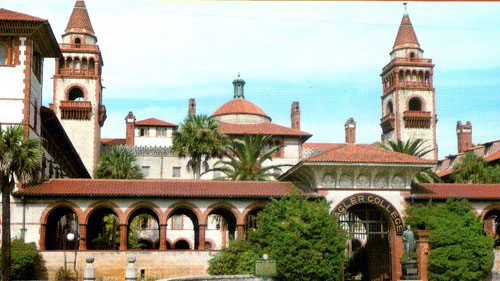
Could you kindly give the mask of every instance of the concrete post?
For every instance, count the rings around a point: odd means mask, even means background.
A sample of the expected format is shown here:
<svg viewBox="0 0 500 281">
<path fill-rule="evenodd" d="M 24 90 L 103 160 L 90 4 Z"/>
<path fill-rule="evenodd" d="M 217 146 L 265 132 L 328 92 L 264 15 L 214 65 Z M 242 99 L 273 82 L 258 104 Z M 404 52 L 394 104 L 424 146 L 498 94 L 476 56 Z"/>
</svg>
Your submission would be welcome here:
<svg viewBox="0 0 500 281">
<path fill-rule="evenodd" d="M 93 264 L 94 260 L 94 258 L 90 256 L 89 255 L 86 259 L 86 267 L 84 272 L 83 279 L 85 281 L 94 281 L 96 280 L 95 275 L 95 269 Z"/>
<path fill-rule="evenodd" d="M 128 264 L 126 270 L 125 280 L 128 281 L 136 281 L 137 279 L 137 270 L 135 265 L 136 257 L 133 255 L 132 255 L 128 257 Z"/>
</svg>

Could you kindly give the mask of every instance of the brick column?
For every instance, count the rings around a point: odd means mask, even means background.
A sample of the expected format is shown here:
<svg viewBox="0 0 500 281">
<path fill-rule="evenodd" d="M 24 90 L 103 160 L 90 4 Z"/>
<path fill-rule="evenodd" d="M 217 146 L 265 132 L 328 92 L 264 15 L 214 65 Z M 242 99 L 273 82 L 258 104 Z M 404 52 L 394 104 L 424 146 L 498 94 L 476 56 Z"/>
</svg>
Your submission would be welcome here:
<svg viewBox="0 0 500 281">
<path fill-rule="evenodd" d="M 80 224 L 80 233 L 79 246 L 79 250 L 86 250 L 86 229 L 87 225 L 85 224 Z"/>
<path fill-rule="evenodd" d="M 428 256 L 430 251 L 429 240 L 430 230 L 416 230 L 417 238 L 417 243 L 416 248 L 417 258 L 418 274 L 421 281 L 428 281 Z"/>
<path fill-rule="evenodd" d="M 120 224 L 120 246 L 119 250 L 127 250 L 127 224 Z"/>
<path fill-rule="evenodd" d="M 40 251 L 44 251 L 45 250 L 45 246 L 46 228 L 46 224 L 41 224 L 40 227 L 40 232 L 39 249 Z"/>
<path fill-rule="evenodd" d="M 159 237 L 159 242 L 160 244 L 158 249 L 162 251 L 167 250 L 166 243 L 167 243 L 166 236 L 167 228 L 167 224 L 160 224 L 159 229 L 160 230 Z"/>
<path fill-rule="evenodd" d="M 245 225 L 241 224 L 239 224 L 236 226 L 237 236 L 237 240 L 242 240 L 244 238 L 245 230 Z"/>
<path fill-rule="evenodd" d="M 204 224 L 200 224 L 198 225 L 199 231 L 199 245 L 198 250 L 205 250 L 205 235 L 206 225 Z"/>
</svg>

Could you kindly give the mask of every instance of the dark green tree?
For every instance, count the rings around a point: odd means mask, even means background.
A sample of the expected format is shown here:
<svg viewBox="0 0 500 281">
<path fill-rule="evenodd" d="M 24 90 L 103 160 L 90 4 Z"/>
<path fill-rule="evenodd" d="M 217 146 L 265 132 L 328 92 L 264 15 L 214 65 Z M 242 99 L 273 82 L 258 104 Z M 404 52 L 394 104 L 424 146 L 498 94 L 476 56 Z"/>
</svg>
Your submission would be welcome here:
<svg viewBox="0 0 500 281">
<path fill-rule="evenodd" d="M 9 126 L 4 130 L 0 127 L 0 177 L 2 197 L 2 280 L 10 280 L 11 264 L 11 245 L 10 222 L 10 196 L 15 184 L 15 178 L 25 185 L 40 181 L 40 160 L 41 156 L 40 143 L 39 139 L 30 139 L 24 135 L 24 128 L 21 126 Z"/>
<path fill-rule="evenodd" d="M 264 165 L 264 162 L 268 161 L 272 161 L 272 155 L 283 146 L 274 146 L 264 153 L 263 151 L 272 136 L 266 135 L 245 135 L 243 140 L 237 139 L 232 139 L 225 153 L 228 160 L 223 159 L 215 163 L 214 168 L 207 171 L 220 171 L 225 174 L 225 179 L 236 181 L 265 181 L 273 179 L 274 173 L 274 169 L 291 165 L 286 164 L 272 165 Z"/>
<path fill-rule="evenodd" d="M 201 175 L 202 165 L 204 170 L 208 170 L 208 159 L 214 157 L 222 157 L 227 141 L 227 137 L 219 131 L 219 126 L 217 121 L 204 115 L 189 115 L 179 126 L 179 128 L 173 135 L 172 151 L 182 157 L 189 157 L 190 159 L 187 165 L 188 169 L 193 171 L 193 178 L 200 179 Z"/>
<path fill-rule="evenodd" d="M 454 171 L 451 176 L 452 180 L 457 183 L 482 183 L 486 184 L 493 183 L 500 183 L 500 165 L 489 165 L 488 162 L 481 157 L 477 156 L 472 152 L 467 152 L 464 157 L 460 159 L 460 163 L 454 168 Z"/>
<path fill-rule="evenodd" d="M 420 229 L 424 229 L 431 230 L 430 241 L 431 250 L 429 255 L 428 268 L 429 280 L 444 281 L 476 281 L 483 280 L 486 275 L 490 272 L 493 264 L 493 239 L 485 234 L 483 226 L 480 220 L 470 208 L 466 200 L 456 200 L 449 198 L 444 205 L 435 205 L 431 202 L 425 206 L 413 207 L 408 208 L 407 213 L 406 223 L 415 226 Z"/>
<path fill-rule="evenodd" d="M 100 179 L 141 179 L 144 177 L 140 171 L 139 167 L 135 164 L 136 158 L 133 151 L 129 147 L 123 146 L 117 146 L 112 148 L 109 152 L 103 154 L 100 159 L 96 172 L 96 177 Z"/>
<path fill-rule="evenodd" d="M 42 256 L 33 242 L 29 243 L 25 243 L 19 239 L 13 239 L 11 243 L 12 255 L 12 263 L 10 277 L 13 280 L 46 280 L 48 272 L 45 266 L 45 262 Z M 3 269 L 4 264 L 0 262 L 2 269 Z"/>
<path fill-rule="evenodd" d="M 328 202 L 321 200 L 312 200 L 303 196 L 294 194 L 277 200 L 273 199 L 270 205 L 257 215 L 258 226 L 256 230 L 249 234 L 246 242 L 240 242 L 230 246 L 227 250 L 221 252 L 210 262 L 208 272 L 212 274 L 238 274 L 252 272 L 252 266 L 255 259 L 265 253 L 269 254 L 271 258 L 276 259 L 278 272 L 278 280 L 287 281 L 303 280 L 310 281 L 342 280 L 343 274 L 342 266 L 345 256 L 346 236 L 339 233 L 337 218 L 330 212 Z M 238 271 L 232 270 L 238 267 Z"/>
</svg>

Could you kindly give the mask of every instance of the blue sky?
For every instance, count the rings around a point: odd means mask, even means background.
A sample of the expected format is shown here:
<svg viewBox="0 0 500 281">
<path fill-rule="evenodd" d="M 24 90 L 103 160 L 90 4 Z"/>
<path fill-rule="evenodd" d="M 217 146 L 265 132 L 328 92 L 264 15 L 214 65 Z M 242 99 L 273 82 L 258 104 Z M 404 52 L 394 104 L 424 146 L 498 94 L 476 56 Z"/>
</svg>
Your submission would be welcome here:
<svg viewBox="0 0 500 281">
<path fill-rule="evenodd" d="M 103 75 L 104 103 L 107 108 L 108 118 L 102 130 L 102 137 L 124 138 L 125 132 L 124 116 L 132 110 L 138 120 L 154 117 L 175 123 L 181 122 L 187 113 L 188 98 L 196 97 L 198 113 L 210 114 L 232 97 L 232 81 L 239 71 L 246 82 L 245 97 L 258 105 L 279 124 L 290 126 L 290 108 L 293 101 L 300 100 L 302 129 L 314 135 L 309 142 L 344 142 L 343 124 L 351 116 L 357 121 L 357 142 L 368 143 L 380 140 L 381 97 L 382 89 L 379 75 L 383 66 L 389 62 L 389 55 L 404 11 L 402 3 L 386 2 L 179 2 L 157 1 L 87 1 L 86 2 L 104 59 Z M 437 137 L 440 158 L 456 152 L 455 126 L 458 120 L 472 122 L 474 144 L 500 139 L 500 3 L 418 3 L 409 2 L 408 11 L 425 57 L 433 59 L 437 114 L 439 119 Z M 74 5 L 72 0 L 47 1 L 0 0 L 1 7 L 48 19 L 58 39 L 63 32 Z M 50 59 L 45 61 L 44 78 L 44 104 L 51 102 L 54 62 Z"/>
</svg>

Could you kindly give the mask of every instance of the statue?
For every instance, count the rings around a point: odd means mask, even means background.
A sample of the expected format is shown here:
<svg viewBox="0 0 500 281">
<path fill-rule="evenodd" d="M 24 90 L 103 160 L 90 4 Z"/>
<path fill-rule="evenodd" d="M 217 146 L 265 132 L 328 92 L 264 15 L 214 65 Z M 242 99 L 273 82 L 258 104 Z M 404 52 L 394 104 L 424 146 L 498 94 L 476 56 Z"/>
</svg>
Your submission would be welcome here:
<svg viewBox="0 0 500 281">
<path fill-rule="evenodd" d="M 411 253 L 415 248 L 415 240 L 414 235 L 411 229 L 411 226 L 407 224 L 406 228 L 407 229 L 403 232 L 402 237 L 407 258 L 407 261 L 410 261 L 411 259 L 410 255 Z"/>
</svg>

